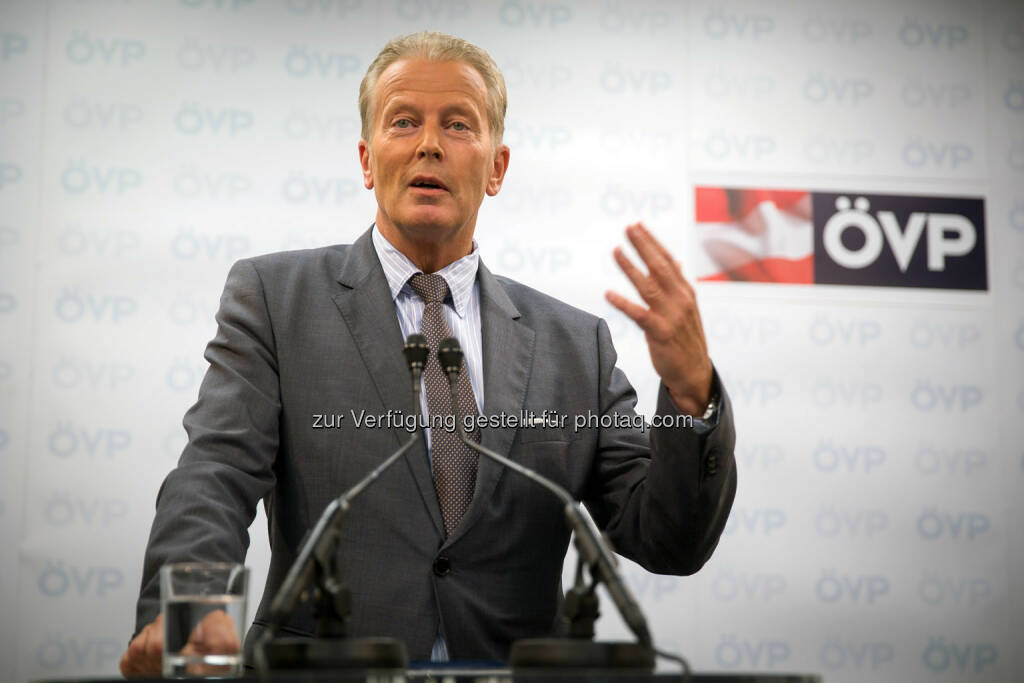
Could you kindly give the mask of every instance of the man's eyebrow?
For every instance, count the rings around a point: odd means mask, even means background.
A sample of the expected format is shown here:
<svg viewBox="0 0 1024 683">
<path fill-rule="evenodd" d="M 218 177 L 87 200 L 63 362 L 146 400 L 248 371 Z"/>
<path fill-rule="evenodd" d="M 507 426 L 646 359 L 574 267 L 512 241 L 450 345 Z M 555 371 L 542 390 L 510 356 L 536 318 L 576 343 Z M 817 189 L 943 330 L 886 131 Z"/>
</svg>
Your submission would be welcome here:
<svg viewBox="0 0 1024 683">
<path fill-rule="evenodd" d="M 441 109 L 442 115 L 457 114 L 461 114 L 473 117 L 479 117 L 478 109 L 467 102 L 456 101 L 443 105 Z M 389 100 L 383 107 L 382 114 L 390 114 L 396 111 L 407 110 L 419 113 L 422 109 L 411 101 L 401 97 L 397 97 Z"/>
<path fill-rule="evenodd" d="M 444 105 L 441 110 L 443 114 L 456 113 L 474 116 L 478 115 L 476 107 L 470 106 L 462 102 L 455 102 Z"/>
<path fill-rule="evenodd" d="M 419 109 L 410 101 L 400 98 L 392 98 L 386 102 L 382 112 L 388 113 L 398 109 L 417 110 Z"/>
</svg>

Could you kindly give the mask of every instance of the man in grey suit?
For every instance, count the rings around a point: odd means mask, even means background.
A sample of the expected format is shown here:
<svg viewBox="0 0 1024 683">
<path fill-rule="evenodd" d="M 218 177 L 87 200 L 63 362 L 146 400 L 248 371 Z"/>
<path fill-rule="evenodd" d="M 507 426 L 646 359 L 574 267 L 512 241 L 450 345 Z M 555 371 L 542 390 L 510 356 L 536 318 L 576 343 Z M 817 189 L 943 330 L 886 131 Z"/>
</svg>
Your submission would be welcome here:
<svg viewBox="0 0 1024 683">
<path fill-rule="evenodd" d="M 443 318 L 467 351 L 466 369 L 478 412 L 487 418 L 553 411 L 557 417 L 542 424 L 482 428 L 481 443 L 551 478 L 583 502 L 619 553 L 658 573 L 689 574 L 699 570 L 716 546 L 735 494 L 734 433 L 729 403 L 708 355 L 695 298 L 675 259 L 638 223 L 625 232 L 647 267 L 644 273 L 617 248 L 614 256 L 647 306 L 610 292 L 607 299 L 644 329 L 654 367 L 661 378 L 656 417 L 669 424 L 647 430 L 636 428 L 635 392 L 615 365 L 615 354 L 605 322 L 509 279 L 493 275 L 480 261 L 473 237 L 482 196 L 498 194 L 509 163 L 510 149 L 501 143 L 505 106 L 505 84 L 489 55 L 465 41 L 441 34 L 421 33 L 393 40 L 372 63 L 359 91 L 364 133 L 358 147 L 365 187 L 376 192 L 376 224 L 352 245 L 266 255 L 234 264 L 217 313 L 218 332 L 205 351 L 210 365 L 196 403 L 184 417 L 190 443 L 161 488 L 146 555 L 135 635 L 120 664 L 126 676 L 158 672 L 161 642 L 157 574 L 161 564 L 177 561 L 244 561 L 251 522 L 260 499 L 266 506 L 272 553 L 267 585 L 248 642 L 261 633 L 267 611 L 307 531 L 330 501 L 361 478 L 409 436 L 400 422 L 376 428 L 354 425 L 355 415 L 411 414 L 413 397 L 402 352 L 402 337 L 427 325 L 425 297 L 415 283 L 427 273 L 443 277 Z M 341 540 L 342 574 L 353 595 L 351 635 L 391 635 L 404 641 L 412 659 L 505 659 L 512 640 L 551 633 L 560 597 L 560 576 L 570 533 L 559 502 L 546 491 L 484 458 L 452 467 L 437 428 L 361 497 L 344 521 Z M 282 631 L 310 636 L 315 628 L 309 611 L 300 611 Z M 449 486 L 469 493 L 464 508 L 451 507 Z M 598 424 L 576 429 L 576 416 L 593 416 Z"/>
</svg>

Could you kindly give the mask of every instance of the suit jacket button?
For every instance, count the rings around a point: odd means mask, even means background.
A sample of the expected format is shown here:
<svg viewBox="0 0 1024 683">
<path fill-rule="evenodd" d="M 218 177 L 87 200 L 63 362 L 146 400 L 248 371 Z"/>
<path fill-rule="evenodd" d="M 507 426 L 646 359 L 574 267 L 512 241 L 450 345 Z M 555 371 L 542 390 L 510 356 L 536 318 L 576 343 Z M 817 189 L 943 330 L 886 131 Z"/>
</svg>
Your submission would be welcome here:
<svg viewBox="0 0 1024 683">
<path fill-rule="evenodd" d="M 433 564 L 433 571 L 438 576 L 445 576 L 451 572 L 451 562 L 446 556 L 441 556 L 436 558 Z"/>
</svg>

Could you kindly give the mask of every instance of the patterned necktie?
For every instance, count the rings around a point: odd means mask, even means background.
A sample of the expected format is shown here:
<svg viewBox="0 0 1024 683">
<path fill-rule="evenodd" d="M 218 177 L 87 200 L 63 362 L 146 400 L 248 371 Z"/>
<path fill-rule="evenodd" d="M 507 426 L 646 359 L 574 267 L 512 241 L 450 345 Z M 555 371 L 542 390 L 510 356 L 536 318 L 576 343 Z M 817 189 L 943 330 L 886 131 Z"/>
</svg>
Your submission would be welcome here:
<svg viewBox="0 0 1024 683">
<path fill-rule="evenodd" d="M 444 416 L 452 415 L 449 382 L 438 361 L 437 352 L 440 342 L 453 334 L 443 315 L 443 303 L 449 292 L 448 286 L 442 275 L 418 273 L 410 277 L 410 286 L 425 303 L 420 332 L 426 337 L 431 350 L 424 373 L 424 377 L 431 429 L 431 442 L 434 480 L 443 518 L 446 536 L 450 536 L 472 501 L 477 473 L 478 454 L 460 441 L 458 433 L 445 428 Z M 458 377 L 459 411 L 461 417 L 472 416 L 474 421 L 479 413 L 464 359 Z M 469 431 L 469 439 L 480 442 L 480 430 L 475 428 Z"/>
</svg>

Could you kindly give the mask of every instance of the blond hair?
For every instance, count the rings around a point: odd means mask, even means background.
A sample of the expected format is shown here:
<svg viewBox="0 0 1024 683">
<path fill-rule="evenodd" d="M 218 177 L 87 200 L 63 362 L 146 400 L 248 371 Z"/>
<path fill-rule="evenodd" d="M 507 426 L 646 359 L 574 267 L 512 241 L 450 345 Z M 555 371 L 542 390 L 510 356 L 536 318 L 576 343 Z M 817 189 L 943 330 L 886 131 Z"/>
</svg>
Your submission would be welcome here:
<svg viewBox="0 0 1024 683">
<path fill-rule="evenodd" d="M 361 136 L 369 144 L 374 114 L 373 94 L 380 75 L 396 61 L 409 58 L 420 58 L 438 62 L 445 61 L 463 62 L 474 68 L 483 79 L 487 92 L 487 113 L 490 130 L 495 146 L 501 142 L 504 129 L 504 119 L 507 107 L 507 93 L 504 79 L 495 62 L 486 51 L 463 39 L 439 32 L 422 31 L 396 38 L 387 43 L 370 65 L 360 85 L 358 102 L 361 120 Z"/>
</svg>

